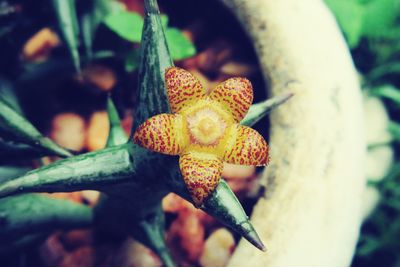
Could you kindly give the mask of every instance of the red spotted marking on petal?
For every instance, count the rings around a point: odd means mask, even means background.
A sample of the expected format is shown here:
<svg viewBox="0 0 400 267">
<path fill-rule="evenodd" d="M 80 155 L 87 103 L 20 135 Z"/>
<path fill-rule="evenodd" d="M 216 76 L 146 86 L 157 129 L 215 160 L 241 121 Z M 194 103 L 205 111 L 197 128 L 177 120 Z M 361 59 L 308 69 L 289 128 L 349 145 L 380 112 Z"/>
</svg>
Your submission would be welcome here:
<svg viewBox="0 0 400 267">
<path fill-rule="evenodd" d="M 232 148 L 225 151 L 224 160 L 228 163 L 236 164 L 241 165 L 248 165 L 263 166 L 268 165 L 269 161 L 269 150 L 268 145 L 264 138 L 255 130 L 245 126 L 237 125 L 236 135 L 236 139 L 234 144 Z"/>
<path fill-rule="evenodd" d="M 251 83 L 248 79 L 244 78 L 237 77 L 235 78 L 231 78 L 221 83 L 210 93 L 209 98 L 213 100 L 218 101 L 227 111 L 231 113 L 237 122 L 239 122 L 243 119 L 251 105 L 253 101 L 253 91 Z"/>
<path fill-rule="evenodd" d="M 179 143 L 177 136 L 177 132 L 175 128 L 177 117 L 180 115 L 165 114 L 161 114 L 153 117 L 149 119 L 139 126 L 135 133 L 134 138 L 135 143 L 150 150 L 166 154 L 173 155 L 178 155 L 183 149 L 182 144 Z"/>
<path fill-rule="evenodd" d="M 200 99 L 204 98 L 206 93 L 202 86 L 196 77 L 189 72 L 183 69 L 175 67 L 171 67 L 166 70 L 165 77 L 166 86 L 170 104 L 171 109 L 173 113 L 179 113 L 183 108 Z"/>
<path fill-rule="evenodd" d="M 199 207 L 216 187 L 221 177 L 223 166 L 222 161 L 213 155 L 209 155 L 192 153 L 188 153 L 180 157 L 179 163 L 182 175 L 183 175 L 184 181 L 191 195 L 195 205 Z"/>
</svg>

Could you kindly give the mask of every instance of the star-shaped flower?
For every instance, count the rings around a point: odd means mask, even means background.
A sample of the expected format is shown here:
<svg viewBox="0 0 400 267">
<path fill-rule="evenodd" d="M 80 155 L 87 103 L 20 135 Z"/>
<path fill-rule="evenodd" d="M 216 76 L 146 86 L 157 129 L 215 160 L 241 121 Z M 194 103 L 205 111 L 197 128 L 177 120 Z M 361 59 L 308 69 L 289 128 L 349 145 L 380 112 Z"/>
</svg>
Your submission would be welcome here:
<svg viewBox="0 0 400 267">
<path fill-rule="evenodd" d="M 253 92 L 251 82 L 244 78 L 231 78 L 220 84 L 208 94 L 198 80 L 186 70 L 175 67 L 166 70 L 165 77 L 167 91 L 171 109 L 174 114 L 162 114 L 154 116 L 139 126 L 134 136 L 135 143 L 154 151 L 166 154 L 180 156 L 179 165 L 186 185 L 196 206 L 200 206 L 219 183 L 223 167 L 223 161 L 234 164 L 263 166 L 268 164 L 268 145 L 262 136 L 253 129 L 239 124 L 246 114 L 253 100 Z"/>
</svg>

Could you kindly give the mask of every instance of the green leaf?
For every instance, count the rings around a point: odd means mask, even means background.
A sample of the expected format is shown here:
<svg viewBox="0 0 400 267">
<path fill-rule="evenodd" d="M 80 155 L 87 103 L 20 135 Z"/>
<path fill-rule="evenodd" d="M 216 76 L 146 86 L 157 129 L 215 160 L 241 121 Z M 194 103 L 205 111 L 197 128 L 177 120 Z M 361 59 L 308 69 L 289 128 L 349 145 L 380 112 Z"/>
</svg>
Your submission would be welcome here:
<svg viewBox="0 0 400 267">
<path fill-rule="evenodd" d="M 354 48 L 357 47 L 362 36 L 363 24 L 364 8 L 362 4 L 357 1 L 343 0 L 325 0 L 325 1 L 335 15 L 337 20 L 343 31 L 347 39 L 350 48 Z"/>
<path fill-rule="evenodd" d="M 392 85 L 387 84 L 376 88 L 373 88 L 371 91 L 372 94 L 389 99 L 393 101 L 397 104 L 400 105 L 400 90 Z"/>
<path fill-rule="evenodd" d="M 392 74 L 393 75 L 398 74 L 396 75 L 400 74 L 400 62 L 390 62 L 385 64 L 376 66 L 365 76 L 367 76 L 366 79 L 371 81 L 375 81 L 382 78 L 386 75 Z"/>
<path fill-rule="evenodd" d="M 107 16 L 104 22 L 107 27 L 109 28 L 119 36 L 124 39 L 133 42 L 141 42 L 141 31 L 143 27 L 143 19 L 139 14 L 131 12 L 124 11 Z M 168 17 L 165 15 L 160 16 L 161 24 L 164 29 L 165 34 L 171 55 L 174 60 L 181 60 L 192 56 L 196 54 L 196 48 L 183 34 L 178 28 L 167 28 Z M 127 59 L 126 66 L 127 71 L 133 71 L 137 66 L 135 51 L 127 55 L 132 58 Z"/>
<path fill-rule="evenodd" d="M 169 19 L 167 15 L 160 15 L 161 23 L 162 27 L 163 25 L 164 30 L 166 29 L 169 22 Z"/>
<path fill-rule="evenodd" d="M 0 99 L 2 99 L 2 100 L 16 111 L 21 114 L 22 114 L 22 111 L 17 98 L 15 94 L 13 85 L 8 81 L 0 78 Z"/>
<path fill-rule="evenodd" d="M 394 28 L 394 24 L 398 15 L 399 17 L 400 5 L 398 4 L 398 0 L 375 0 L 371 1 L 365 5 L 365 9 L 363 22 L 362 29 L 363 35 L 370 37 L 380 37 L 385 36 Z"/>
<path fill-rule="evenodd" d="M 79 43 L 79 31 L 78 22 L 75 4 L 76 4 L 75 0 L 52 0 L 54 10 L 57 16 L 59 28 L 66 43 L 72 58 L 76 71 L 80 73 L 80 58 L 78 49 Z"/>
<path fill-rule="evenodd" d="M 174 60 L 181 60 L 192 56 L 196 54 L 196 48 L 191 42 L 179 29 L 175 28 L 167 28 L 165 32 L 166 37 L 169 48 L 171 55 Z"/>
<path fill-rule="evenodd" d="M 132 42 L 140 42 L 141 38 L 141 33 L 143 26 L 143 18 L 139 14 L 127 11 L 123 11 L 107 16 L 104 21 L 105 25 L 122 38 L 128 40 Z"/>
</svg>

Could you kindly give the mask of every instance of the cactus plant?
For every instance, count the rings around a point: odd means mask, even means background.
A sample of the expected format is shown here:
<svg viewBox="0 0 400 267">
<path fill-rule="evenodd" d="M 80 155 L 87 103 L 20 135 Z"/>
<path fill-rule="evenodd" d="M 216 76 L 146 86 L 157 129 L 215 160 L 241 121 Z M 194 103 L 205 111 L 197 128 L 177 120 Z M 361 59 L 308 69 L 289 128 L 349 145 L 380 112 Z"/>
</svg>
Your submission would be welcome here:
<svg viewBox="0 0 400 267">
<path fill-rule="evenodd" d="M 139 70 L 139 88 L 131 138 L 126 137 L 120 125 L 118 114 L 111 99 L 107 103 L 110 125 L 110 130 L 106 148 L 93 152 L 72 156 L 70 152 L 56 145 L 51 141 L 41 136 L 37 130 L 5 101 L 0 100 L 0 128 L 2 135 L 1 142 L 15 150 L 24 149 L 40 151 L 33 156 L 50 155 L 58 155 L 66 158 L 28 172 L 16 178 L 8 177 L 0 182 L 0 221 L 3 226 L 0 231 L 0 240 L 4 241 L 0 249 L 3 253 L 11 248 L 39 240 L 56 229 L 72 229 L 86 227 L 95 227 L 107 230 L 116 229 L 123 234 L 133 236 L 158 254 L 166 266 L 175 266 L 166 246 L 163 235 L 164 227 L 164 216 L 161 206 L 161 200 L 168 192 L 174 192 L 234 230 L 260 250 L 265 248 L 239 202 L 225 181 L 220 178 L 220 171 L 216 174 L 214 182 L 205 195 L 198 197 L 197 190 L 186 186 L 187 176 L 181 174 L 177 157 L 153 152 L 133 142 L 132 137 L 136 131 L 136 141 L 147 148 L 150 144 L 140 137 L 140 132 L 148 119 L 163 113 L 171 113 L 170 102 L 165 84 L 166 69 L 175 70 L 165 38 L 156 0 L 145 0 L 145 15 L 141 46 L 141 58 Z M 268 157 L 266 144 L 263 138 L 245 126 L 250 126 L 269 111 L 289 98 L 291 94 L 250 106 L 252 97 L 248 97 L 245 107 L 237 113 L 233 102 L 228 99 L 227 108 L 231 111 L 230 118 L 235 125 L 241 121 L 242 126 L 235 126 L 257 136 L 255 145 L 260 144 L 263 150 L 252 149 L 259 154 L 259 159 L 249 160 L 248 164 L 266 164 Z M 100 202 L 93 208 L 63 200 L 54 200 L 45 195 L 33 194 L 37 192 L 69 192 L 79 190 L 97 190 L 101 192 Z M 238 84 L 246 90 L 249 96 L 252 92 L 245 79 L 240 79 Z M 79 60 L 73 51 L 74 65 L 79 70 Z M 249 142 L 248 146 L 254 146 L 254 142 Z M 174 112 L 176 105 L 171 105 Z M 249 113 L 244 117 L 249 106 Z M 67 41 L 68 46 L 74 45 Z M 12 142 L 18 142 L 16 147 Z"/>
</svg>

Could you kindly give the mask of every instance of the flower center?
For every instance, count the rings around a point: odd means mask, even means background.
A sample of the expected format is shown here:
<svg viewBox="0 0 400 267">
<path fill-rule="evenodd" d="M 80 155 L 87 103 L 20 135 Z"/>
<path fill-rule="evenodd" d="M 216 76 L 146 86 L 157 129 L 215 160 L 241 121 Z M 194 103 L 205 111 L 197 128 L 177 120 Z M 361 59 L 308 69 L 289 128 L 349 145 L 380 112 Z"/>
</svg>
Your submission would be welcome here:
<svg viewBox="0 0 400 267">
<path fill-rule="evenodd" d="M 191 136 L 191 141 L 198 144 L 207 145 L 215 144 L 218 140 L 223 134 L 226 127 L 225 121 L 214 111 L 208 108 L 202 109 L 196 112 L 192 115 L 187 117 L 188 125 Z"/>
</svg>

